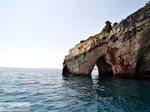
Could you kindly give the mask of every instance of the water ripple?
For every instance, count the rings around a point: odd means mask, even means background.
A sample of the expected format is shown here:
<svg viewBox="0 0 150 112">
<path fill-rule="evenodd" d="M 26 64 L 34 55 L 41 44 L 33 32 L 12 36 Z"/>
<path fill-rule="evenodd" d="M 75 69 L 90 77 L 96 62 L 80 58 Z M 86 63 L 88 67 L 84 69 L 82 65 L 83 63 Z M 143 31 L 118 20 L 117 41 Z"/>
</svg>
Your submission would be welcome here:
<svg viewBox="0 0 150 112">
<path fill-rule="evenodd" d="M 29 102 L 31 105 L 31 112 L 150 112 L 150 94 L 149 81 L 141 80 L 136 80 L 108 78 L 107 79 L 94 76 L 94 78 L 80 77 L 62 77 L 61 70 L 53 69 L 29 69 L 7 68 L 0 68 L 0 102 Z"/>
</svg>

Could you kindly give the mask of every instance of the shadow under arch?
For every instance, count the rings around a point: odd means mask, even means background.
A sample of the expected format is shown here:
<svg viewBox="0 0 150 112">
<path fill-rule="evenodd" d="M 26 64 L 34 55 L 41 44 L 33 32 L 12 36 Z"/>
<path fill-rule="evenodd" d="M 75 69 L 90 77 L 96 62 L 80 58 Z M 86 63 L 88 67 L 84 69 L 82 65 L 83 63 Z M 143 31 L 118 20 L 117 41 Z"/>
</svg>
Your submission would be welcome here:
<svg viewBox="0 0 150 112">
<path fill-rule="evenodd" d="M 99 77 L 109 77 L 115 75 L 113 73 L 112 66 L 106 61 L 106 57 L 104 56 L 102 56 L 99 58 L 98 59 L 93 67 L 91 71 L 91 76 L 93 71 L 93 70 L 95 67 L 96 66 L 97 66 L 98 72 Z"/>
</svg>

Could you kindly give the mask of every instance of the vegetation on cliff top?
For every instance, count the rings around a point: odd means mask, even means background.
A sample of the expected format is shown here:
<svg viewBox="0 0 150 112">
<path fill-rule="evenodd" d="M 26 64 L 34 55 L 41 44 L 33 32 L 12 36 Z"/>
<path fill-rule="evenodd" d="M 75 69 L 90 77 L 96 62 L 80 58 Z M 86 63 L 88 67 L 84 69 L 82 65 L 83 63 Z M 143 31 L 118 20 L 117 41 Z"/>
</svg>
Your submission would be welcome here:
<svg viewBox="0 0 150 112">
<path fill-rule="evenodd" d="M 88 39 L 80 41 L 80 43 L 89 41 L 90 40 L 99 40 L 101 36 L 102 37 L 107 37 L 110 32 L 112 29 L 112 27 L 111 22 L 107 21 L 106 20 L 105 25 L 102 31 L 99 33 L 93 36 L 90 36 Z"/>
<path fill-rule="evenodd" d="M 109 34 L 112 29 L 112 27 L 111 22 L 107 21 L 106 20 L 105 25 L 101 32 L 93 36 L 90 36 L 88 39 L 80 41 L 80 43 L 76 45 L 81 45 L 78 47 L 79 51 L 85 51 L 87 46 L 86 45 L 89 41 L 93 41 L 93 40 L 97 42 L 98 41 L 101 39 L 105 39 L 105 38 L 109 37 Z M 117 25 L 117 23 L 114 23 L 113 26 Z"/>
</svg>

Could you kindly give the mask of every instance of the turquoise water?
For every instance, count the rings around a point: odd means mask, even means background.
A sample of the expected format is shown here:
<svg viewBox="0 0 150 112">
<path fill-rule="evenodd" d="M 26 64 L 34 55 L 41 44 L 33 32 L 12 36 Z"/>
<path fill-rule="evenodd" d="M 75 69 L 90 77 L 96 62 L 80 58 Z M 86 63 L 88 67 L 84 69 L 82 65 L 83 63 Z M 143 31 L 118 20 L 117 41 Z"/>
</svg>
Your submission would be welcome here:
<svg viewBox="0 0 150 112">
<path fill-rule="evenodd" d="M 104 78 L 99 78 L 95 75 L 93 78 L 81 77 L 62 77 L 61 70 L 53 69 L 30 69 L 4 68 L 0 68 L 0 102 L 29 102 L 31 107 L 30 106 L 31 112 L 150 112 L 150 80 L 140 80 L 126 79 Z"/>
</svg>

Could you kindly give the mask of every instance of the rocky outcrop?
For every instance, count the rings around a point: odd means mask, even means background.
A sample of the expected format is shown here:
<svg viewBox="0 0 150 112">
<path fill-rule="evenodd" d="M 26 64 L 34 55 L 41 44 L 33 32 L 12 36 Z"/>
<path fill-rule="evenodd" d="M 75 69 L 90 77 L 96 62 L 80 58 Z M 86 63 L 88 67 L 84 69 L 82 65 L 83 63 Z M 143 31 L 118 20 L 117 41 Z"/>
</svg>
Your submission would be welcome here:
<svg viewBox="0 0 150 112">
<path fill-rule="evenodd" d="M 97 66 L 99 70 L 99 74 L 104 76 L 111 75 L 116 75 L 130 77 L 144 77 L 149 78 L 150 76 L 150 2 L 148 2 L 144 7 L 140 9 L 136 12 L 130 15 L 125 19 L 120 22 L 113 27 L 111 32 L 103 35 L 95 35 L 96 39 L 91 37 L 90 38 L 78 44 L 68 52 L 70 53 L 65 57 L 63 65 L 63 75 L 67 76 L 70 75 L 84 75 L 89 76 L 94 66 L 97 65 Z"/>
</svg>

